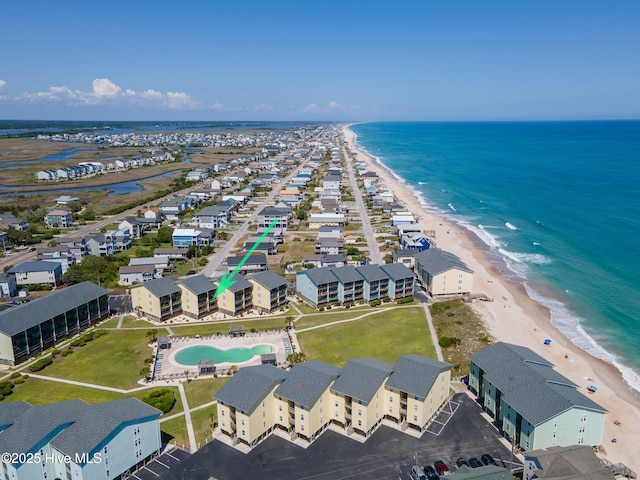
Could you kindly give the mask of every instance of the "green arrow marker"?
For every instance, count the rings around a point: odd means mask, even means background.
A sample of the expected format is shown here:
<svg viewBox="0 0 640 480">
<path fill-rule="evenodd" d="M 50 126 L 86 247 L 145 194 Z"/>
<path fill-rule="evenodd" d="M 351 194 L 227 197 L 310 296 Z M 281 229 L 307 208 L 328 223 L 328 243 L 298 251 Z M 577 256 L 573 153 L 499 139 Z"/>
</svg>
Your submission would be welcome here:
<svg viewBox="0 0 640 480">
<path fill-rule="evenodd" d="M 228 275 L 223 275 L 218 286 L 214 295 L 214 299 L 218 297 L 222 293 L 229 288 L 236 282 L 232 280 L 244 264 L 252 254 L 262 242 L 270 231 L 274 228 L 279 218 L 275 218 L 268 227 L 258 240 L 242 259 L 232 272 Z"/>
</svg>

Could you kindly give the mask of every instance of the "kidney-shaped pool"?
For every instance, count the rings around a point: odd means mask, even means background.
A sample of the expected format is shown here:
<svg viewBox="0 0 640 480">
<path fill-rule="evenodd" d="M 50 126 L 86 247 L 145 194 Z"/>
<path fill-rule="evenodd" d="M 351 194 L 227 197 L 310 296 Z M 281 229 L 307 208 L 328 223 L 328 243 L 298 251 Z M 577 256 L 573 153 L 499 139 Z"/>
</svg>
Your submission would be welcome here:
<svg viewBox="0 0 640 480">
<path fill-rule="evenodd" d="M 176 353 L 174 359 L 176 362 L 186 366 L 197 366 L 200 360 L 214 360 L 215 364 L 226 363 L 241 363 L 250 360 L 255 356 L 268 353 L 272 353 L 272 348 L 270 345 L 263 344 L 250 347 L 237 347 L 224 350 L 212 346 L 200 345 L 185 348 Z"/>
</svg>

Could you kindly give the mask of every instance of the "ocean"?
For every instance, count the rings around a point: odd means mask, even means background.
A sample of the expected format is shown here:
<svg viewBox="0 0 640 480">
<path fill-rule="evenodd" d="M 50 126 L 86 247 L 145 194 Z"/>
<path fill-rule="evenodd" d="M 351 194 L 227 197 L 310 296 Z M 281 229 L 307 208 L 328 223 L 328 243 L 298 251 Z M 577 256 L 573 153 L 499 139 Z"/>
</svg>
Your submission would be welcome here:
<svg viewBox="0 0 640 480">
<path fill-rule="evenodd" d="M 530 297 L 550 309 L 552 323 L 583 350 L 616 366 L 630 386 L 640 392 L 640 233 L 640 121 L 587 121 L 579 122 L 393 123 L 365 123 L 351 126 L 362 149 L 373 155 L 414 191 L 426 209 L 438 213 L 474 233 L 487 245 L 489 258 L 507 264 L 509 275 L 525 286 Z"/>
</svg>

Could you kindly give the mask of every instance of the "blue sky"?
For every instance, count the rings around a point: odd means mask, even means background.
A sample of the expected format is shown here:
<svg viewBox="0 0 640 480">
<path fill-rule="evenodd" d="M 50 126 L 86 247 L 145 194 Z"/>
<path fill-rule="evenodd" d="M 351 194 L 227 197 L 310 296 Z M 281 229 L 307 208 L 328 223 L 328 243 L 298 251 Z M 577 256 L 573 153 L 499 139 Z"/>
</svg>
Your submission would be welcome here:
<svg viewBox="0 0 640 480">
<path fill-rule="evenodd" d="M 636 0 L 606 2 L 585 0 L 457 1 L 361 1 L 305 0 L 109 1 L 5 1 L 0 8 L 0 119 L 141 120 L 480 120 L 640 118 L 640 3 Z"/>
</svg>

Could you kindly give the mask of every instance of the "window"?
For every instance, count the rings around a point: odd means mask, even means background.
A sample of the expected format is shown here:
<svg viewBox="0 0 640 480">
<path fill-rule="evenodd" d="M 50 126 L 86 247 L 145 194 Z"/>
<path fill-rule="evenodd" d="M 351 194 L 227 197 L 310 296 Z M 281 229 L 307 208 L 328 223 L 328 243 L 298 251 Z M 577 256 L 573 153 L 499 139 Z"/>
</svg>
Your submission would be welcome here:
<svg viewBox="0 0 640 480">
<path fill-rule="evenodd" d="M 418 420 L 418 419 L 417 415 L 414 415 L 413 418 L 414 422 L 417 422 Z"/>
<path fill-rule="evenodd" d="M 301 431 L 304 431 L 304 425 L 301 425 Z"/>
<path fill-rule="evenodd" d="M 300 417 L 301 421 L 304 421 L 304 414 L 301 414 Z"/>
<path fill-rule="evenodd" d="M 242 430 L 241 433 L 242 436 L 245 436 L 245 430 Z"/>
<path fill-rule="evenodd" d="M 362 421 L 360 420 L 358 420 L 358 426 L 362 426 Z"/>
<path fill-rule="evenodd" d="M 361 416 L 362 416 L 362 411 L 360 408 L 358 411 L 358 415 Z"/>
</svg>

